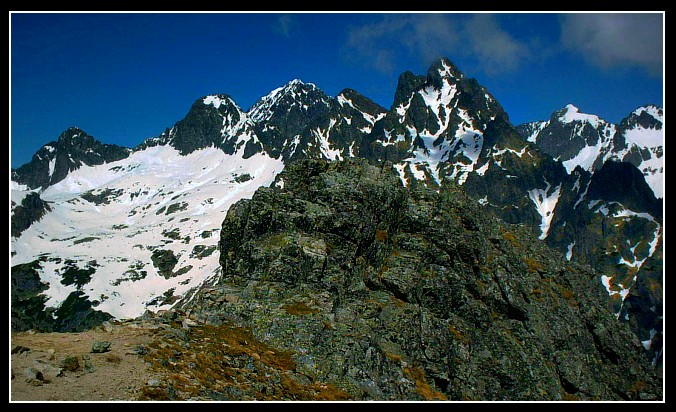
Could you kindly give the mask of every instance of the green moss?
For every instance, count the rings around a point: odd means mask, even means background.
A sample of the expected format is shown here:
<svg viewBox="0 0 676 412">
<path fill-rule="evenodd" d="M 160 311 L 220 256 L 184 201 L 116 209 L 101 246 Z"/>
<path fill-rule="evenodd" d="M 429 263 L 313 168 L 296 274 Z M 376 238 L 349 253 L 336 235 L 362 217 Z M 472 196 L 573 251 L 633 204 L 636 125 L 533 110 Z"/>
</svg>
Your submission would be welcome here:
<svg viewBox="0 0 676 412">
<path fill-rule="evenodd" d="M 283 248 L 294 240 L 285 233 L 273 233 L 265 238 L 261 243 L 263 250 L 268 251 L 275 251 Z"/>
<path fill-rule="evenodd" d="M 184 353 L 183 342 L 170 335 L 160 336 L 149 345 L 149 350 L 145 358 L 152 368 L 165 376 L 166 383 L 154 388 L 148 387 L 141 393 L 140 400 L 166 400 L 170 397 L 176 400 L 184 400 L 192 398 L 232 401 L 244 399 L 278 401 L 283 400 L 304 401 L 335 400 L 349 400 L 348 394 L 333 385 L 314 380 L 299 380 L 295 377 L 296 365 L 293 359 L 294 353 L 290 351 L 280 350 L 256 338 L 250 329 L 226 323 L 221 325 L 206 324 L 191 328 L 186 337 L 190 343 L 191 355 Z"/>
<path fill-rule="evenodd" d="M 291 304 L 286 304 L 282 306 L 286 313 L 297 316 L 304 316 L 320 312 L 319 309 L 309 307 L 308 305 L 303 302 L 296 302 Z"/>
</svg>

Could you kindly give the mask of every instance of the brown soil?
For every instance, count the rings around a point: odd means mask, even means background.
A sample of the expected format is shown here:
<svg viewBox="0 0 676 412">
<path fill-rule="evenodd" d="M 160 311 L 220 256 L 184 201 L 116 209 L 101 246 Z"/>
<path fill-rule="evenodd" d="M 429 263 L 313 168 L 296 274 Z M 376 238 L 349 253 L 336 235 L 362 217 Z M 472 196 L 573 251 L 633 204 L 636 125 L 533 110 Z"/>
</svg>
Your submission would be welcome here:
<svg viewBox="0 0 676 412">
<path fill-rule="evenodd" d="M 17 353 L 11 354 L 11 401 L 133 401 L 139 398 L 142 389 L 160 378 L 138 352 L 138 348 L 147 346 L 152 342 L 154 333 L 153 327 L 129 323 L 108 325 L 80 333 L 53 333 L 11 332 L 11 349 Z M 65 356 L 77 357 L 79 366 L 76 370 L 62 370 L 59 375 L 59 366 L 64 366 L 62 361 Z M 93 342 L 104 341 L 112 343 L 108 351 L 103 353 L 91 353 Z M 43 376 L 31 379 L 26 370 L 32 368 L 44 371 Z M 19 351 L 19 346 L 29 348 Z"/>
<path fill-rule="evenodd" d="M 200 325 L 188 320 L 167 322 L 159 318 L 154 321 L 112 322 L 81 333 L 57 333 L 11 332 L 11 402 L 36 401 L 240 401 L 290 400 L 295 401 L 348 400 L 348 394 L 330 384 L 322 383 L 296 371 L 291 352 L 281 351 L 257 340 L 248 329 L 234 325 Z M 102 353 L 92 353 L 94 342 L 110 342 L 109 350 Z"/>
</svg>

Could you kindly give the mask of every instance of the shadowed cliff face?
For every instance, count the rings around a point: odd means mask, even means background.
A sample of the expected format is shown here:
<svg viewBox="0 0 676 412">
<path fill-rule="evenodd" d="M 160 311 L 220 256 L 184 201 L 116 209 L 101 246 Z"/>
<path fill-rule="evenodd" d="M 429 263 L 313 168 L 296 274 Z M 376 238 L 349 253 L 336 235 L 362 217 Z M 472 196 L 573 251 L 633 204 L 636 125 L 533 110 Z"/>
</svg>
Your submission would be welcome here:
<svg viewBox="0 0 676 412">
<path fill-rule="evenodd" d="M 527 227 L 502 225 L 466 197 L 458 185 L 449 184 L 437 191 L 424 188 L 403 188 L 397 173 L 387 164 L 378 167 L 361 160 L 332 162 L 301 160 L 286 168 L 271 188 L 260 188 L 252 198 L 232 205 L 223 223 L 220 242 L 222 277 L 179 305 L 196 319 L 216 324 L 233 322 L 250 329 L 256 338 L 291 354 L 297 372 L 345 391 L 351 399 L 396 400 L 651 400 L 662 398 L 661 380 L 651 370 L 638 341 L 625 324 L 619 324 L 607 307 L 607 294 L 591 268 L 570 262 L 535 238 Z"/>
</svg>

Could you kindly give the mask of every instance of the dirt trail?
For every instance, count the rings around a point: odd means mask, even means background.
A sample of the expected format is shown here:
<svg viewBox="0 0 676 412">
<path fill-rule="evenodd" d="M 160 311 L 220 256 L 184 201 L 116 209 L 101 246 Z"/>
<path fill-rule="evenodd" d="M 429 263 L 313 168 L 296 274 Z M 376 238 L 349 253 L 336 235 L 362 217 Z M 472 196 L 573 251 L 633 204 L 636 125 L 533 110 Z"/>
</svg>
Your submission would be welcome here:
<svg viewBox="0 0 676 412">
<path fill-rule="evenodd" d="M 159 381 L 161 377 L 151 370 L 139 352 L 153 340 L 155 333 L 153 328 L 133 323 L 107 324 L 103 327 L 79 333 L 52 333 L 12 332 L 11 337 L 11 371 L 11 401 L 136 401 L 142 388 Z M 94 342 L 111 342 L 109 350 L 102 353 L 91 353 Z"/>
</svg>

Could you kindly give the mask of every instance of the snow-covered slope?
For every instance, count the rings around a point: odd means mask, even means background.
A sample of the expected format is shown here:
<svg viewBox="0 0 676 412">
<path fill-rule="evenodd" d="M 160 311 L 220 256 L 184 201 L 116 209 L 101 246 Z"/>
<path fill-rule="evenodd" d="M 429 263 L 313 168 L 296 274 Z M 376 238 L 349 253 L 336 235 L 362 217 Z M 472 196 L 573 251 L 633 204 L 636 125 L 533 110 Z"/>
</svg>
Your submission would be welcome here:
<svg viewBox="0 0 676 412">
<path fill-rule="evenodd" d="M 53 210 L 12 241 L 12 266 L 41 258 L 40 278 L 50 286 L 44 293 L 48 298 L 47 307 L 57 307 L 72 292 L 79 288 L 93 302 L 98 302 L 97 309 L 119 318 L 139 317 L 147 309 L 154 311 L 168 307 L 178 297 L 217 274 L 219 269 L 217 246 L 221 222 L 231 204 L 245 197 L 250 197 L 258 187 L 270 184 L 283 168 L 282 162 L 259 153 L 244 160 L 242 150 L 230 155 L 217 148 L 199 149 L 183 157 L 171 146 L 161 145 L 135 152 L 126 159 L 97 166 L 83 166 L 40 194 Z M 80 269 L 95 268 L 90 280 L 83 284 L 64 284 L 65 261 Z M 17 185 L 11 195 L 21 197 L 22 187 Z"/>
</svg>

